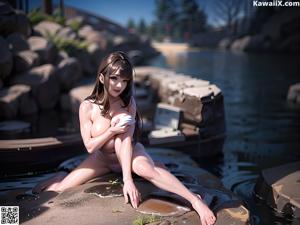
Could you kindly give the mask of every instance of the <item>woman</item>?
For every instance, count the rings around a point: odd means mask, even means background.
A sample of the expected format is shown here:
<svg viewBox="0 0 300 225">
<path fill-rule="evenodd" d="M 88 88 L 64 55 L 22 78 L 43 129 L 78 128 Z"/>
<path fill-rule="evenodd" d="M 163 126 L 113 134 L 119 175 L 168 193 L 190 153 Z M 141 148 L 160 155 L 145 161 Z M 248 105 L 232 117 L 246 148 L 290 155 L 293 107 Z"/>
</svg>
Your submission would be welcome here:
<svg viewBox="0 0 300 225">
<path fill-rule="evenodd" d="M 203 201 L 200 196 L 191 192 L 173 175 L 164 168 L 155 164 L 151 158 L 145 151 L 144 146 L 136 140 L 139 127 L 138 122 L 138 116 L 134 99 L 132 95 L 133 83 L 133 68 L 126 54 L 122 52 L 113 52 L 103 59 L 99 67 L 95 85 L 92 94 L 82 102 L 79 109 L 80 129 L 83 141 L 86 148 L 90 155 L 76 168 L 68 175 L 60 173 L 53 178 L 36 186 L 33 191 L 38 192 L 45 190 L 61 192 L 68 188 L 82 184 L 96 177 L 104 175 L 110 172 L 122 172 L 124 185 L 123 190 L 126 204 L 129 196 L 132 207 L 137 208 L 141 198 L 132 178 L 132 171 L 138 175 L 148 180 L 158 187 L 165 190 L 179 195 L 189 201 L 200 217 L 202 224 L 207 225 L 214 224 L 216 218 L 212 212 Z M 122 113 L 127 117 L 127 122 L 122 123 Z"/>
</svg>

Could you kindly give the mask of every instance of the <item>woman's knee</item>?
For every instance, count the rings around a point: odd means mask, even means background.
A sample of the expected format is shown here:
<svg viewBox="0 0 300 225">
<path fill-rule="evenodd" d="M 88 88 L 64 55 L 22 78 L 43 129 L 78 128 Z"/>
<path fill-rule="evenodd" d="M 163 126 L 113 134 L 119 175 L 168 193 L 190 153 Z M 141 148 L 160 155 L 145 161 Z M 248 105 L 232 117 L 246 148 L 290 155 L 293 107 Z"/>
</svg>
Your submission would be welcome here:
<svg viewBox="0 0 300 225">
<path fill-rule="evenodd" d="M 157 176 L 157 173 L 153 165 L 149 162 L 145 160 L 141 159 L 142 160 L 138 160 L 133 163 L 133 171 L 138 175 L 146 179 L 150 180 Z"/>
</svg>

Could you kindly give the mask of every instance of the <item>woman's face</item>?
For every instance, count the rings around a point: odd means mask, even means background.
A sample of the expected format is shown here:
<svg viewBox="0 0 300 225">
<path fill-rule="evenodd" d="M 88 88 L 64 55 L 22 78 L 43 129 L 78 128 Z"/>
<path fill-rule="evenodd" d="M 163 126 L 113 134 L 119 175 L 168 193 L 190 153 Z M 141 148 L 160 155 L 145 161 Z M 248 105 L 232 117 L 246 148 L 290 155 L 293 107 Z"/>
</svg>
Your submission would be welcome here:
<svg viewBox="0 0 300 225">
<path fill-rule="evenodd" d="M 122 77 L 121 76 L 116 74 L 113 74 L 109 76 L 109 84 L 108 93 L 113 97 L 118 97 L 125 89 L 126 88 L 129 81 L 129 79 Z"/>
</svg>

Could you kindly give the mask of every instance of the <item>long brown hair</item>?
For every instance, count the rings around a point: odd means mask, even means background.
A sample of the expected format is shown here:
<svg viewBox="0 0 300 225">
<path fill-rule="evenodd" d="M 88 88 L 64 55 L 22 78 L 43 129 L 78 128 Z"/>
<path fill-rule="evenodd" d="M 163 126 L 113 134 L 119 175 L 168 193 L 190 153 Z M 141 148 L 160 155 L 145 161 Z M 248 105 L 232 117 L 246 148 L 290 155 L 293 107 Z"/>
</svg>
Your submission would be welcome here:
<svg viewBox="0 0 300 225">
<path fill-rule="evenodd" d="M 108 92 L 109 84 L 109 76 L 112 74 L 117 74 L 124 78 L 128 79 L 127 85 L 123 92 L 119 95 L 124 105 L 122 107 L 127 108 L 133 96 L 133 74 L 134 72 L 132 64 L 128 56 L 124 52 L 118 51 L 109 54 L 102 60 L 99 66 L 97 74 L 94 88 L 90 96 L 86 97 L 85 100 L 92 100 L 94 103 L 102 106 L 101 115 L 107 117 L 110 109 L 109 96 Z M 135 129 L 133 137 L 135 144 L 140 133 L 139 125 L 140 123 L 140 117 L 138 111 L 136 114 L 136 120 Z M 101 73 L 104 77 L 104 81 L 105 82 L 101 83 L 99 77 L 100 79 Z"/>
</svg>

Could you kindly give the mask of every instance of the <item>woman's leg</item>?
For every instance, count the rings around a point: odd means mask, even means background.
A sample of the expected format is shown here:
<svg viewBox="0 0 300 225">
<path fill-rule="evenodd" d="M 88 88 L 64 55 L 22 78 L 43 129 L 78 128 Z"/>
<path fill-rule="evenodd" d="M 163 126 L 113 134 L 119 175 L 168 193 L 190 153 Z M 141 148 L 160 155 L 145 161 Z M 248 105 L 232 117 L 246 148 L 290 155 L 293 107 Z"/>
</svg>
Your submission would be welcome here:
<svg viewBox="0 0 300 225">
<path fill-rule="evenodd" d="M 194 194 L 185 187 L 177 178 L 164 168 L 156 166 L 150 156 L 146 153 L 142 144 L 137 143 L 134 150 L 132 160 L 132 168 L 135 173 L 140 176 L 148 180 L 158 187 L 167 191 L 180 195 L 191 203 L 193 207 L 199 215 L 203 225 L 209 224 L 213 224 L 215 221 L 215 217 L 211 210 L 207 206 L 198 196 Z"/>
<path fill-rule="evenodd" d="M 110 172 L 110 170 L 104 160 L 101 152 L 96 151 L 88 156 L 81 164 L 70 173 L 68 175 L 60 173 L 53 177 L 39 184 L 33 188 L 33 192 L 38 193 L 45 190 L 50 191 L 55 191 L 59 192 L 63 191 L 68 188 L 80 185 L 98 176 L 100 176 Z"/>
</svg>

